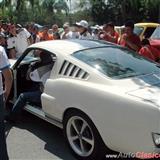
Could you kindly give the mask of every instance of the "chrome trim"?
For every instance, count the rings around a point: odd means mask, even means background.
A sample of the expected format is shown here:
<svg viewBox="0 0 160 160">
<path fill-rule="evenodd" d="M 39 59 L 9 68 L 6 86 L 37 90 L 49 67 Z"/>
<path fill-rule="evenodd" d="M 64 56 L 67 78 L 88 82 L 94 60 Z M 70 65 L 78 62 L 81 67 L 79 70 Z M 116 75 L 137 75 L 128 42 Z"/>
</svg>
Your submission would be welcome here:
<svg viewBox="0 0 160 160">
<path fill-rule="evenodd" d="M 13 95 L 14 93 L 13 98 L 13 103 L 16 102 L 17 96 L 17 70 L 13 70 L 13 87 L 14 91 Z"/>
<path fill-rule="evenodd" d="M 62 129 L 63 129 L 63 125 L 61 121 L 56 118 L 50 116 L 45 113 L 44 112 L 41 108 L 29 105 L 30 104 L 27 104 L 24 109 L 34 115 L 52 124 Z"/>
</svg>

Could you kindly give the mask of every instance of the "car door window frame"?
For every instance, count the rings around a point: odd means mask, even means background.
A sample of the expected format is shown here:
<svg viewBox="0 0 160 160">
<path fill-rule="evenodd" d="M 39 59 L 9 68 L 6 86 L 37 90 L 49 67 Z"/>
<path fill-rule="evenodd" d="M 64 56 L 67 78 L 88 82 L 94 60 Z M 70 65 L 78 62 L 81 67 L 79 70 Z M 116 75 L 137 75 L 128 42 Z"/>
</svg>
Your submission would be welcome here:
<svg viewBox="0 0 160 160">
<path fill-rule="evenodd" d="M 13 97 L 11 101 L 13 103 L 17 100 L 18 94 L 17 89 L 18 91 L 17 76 L 18 76 L 17 73 L 18 68 L 21 66 L 21 63 L 24 59 L 31 51 L 40 50 L 48 53 L 52 55 L 53 57 L 52 57 L 54 62 L 58 61 L 57 60 L 57 58 L 56 54 L 53 53 L 47 50 L 41 49 L 43 48 L 39 48 L 33 47 L 35 48 L 29 48 L 17 59 L 16 63 L 12 66 L 12 70 L 14 79 L 13 86 Z M 55 65 L 55 63 L 52 68 L 52 71 L 53 69 Z M 54 56 L 56 58 L 53 58 Z"/>
</svg>

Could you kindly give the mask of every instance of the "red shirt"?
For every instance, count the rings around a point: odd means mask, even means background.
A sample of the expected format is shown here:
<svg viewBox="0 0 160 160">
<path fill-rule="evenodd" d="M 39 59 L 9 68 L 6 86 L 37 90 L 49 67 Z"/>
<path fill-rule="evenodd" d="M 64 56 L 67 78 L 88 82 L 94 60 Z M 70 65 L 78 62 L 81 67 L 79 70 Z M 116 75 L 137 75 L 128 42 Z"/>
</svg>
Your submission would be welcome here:
<svg viewBox="0 0 160 160">
<path fill-rule="evenodd" d="M 138 47 L 140 50 L 141 46 L 141 42 L 139 36 L 135 35 L 137 34 L 133 34 L 129 36 L 127 36 L 127 41 L 131 42 L 132 43 Z M 133 50 L 127 43 L 125 39 L 122 38 L 126 36 L 126 34 L 123 34 L 121 40 L 120 38 L 119 44 L 123 46 Z"/>
<path fill-rule="evenodd" d="M 139 52 L 139 54 L 145 57 L 154 61 L 157 61 L 160 57 L 160 51 L 155 48 L 155 47 L 149 45 L 145 45 L 147 46 L 142 47 Z"/>
<path fill-rule="evenodd" d="M 113 43 L 118 43 L 119 34 L 115 31 L 114 33 L 110 35 L 106 34 L 102 35 L 102 39 Z M 115 41 L 113 39 L 114 37 Z"/>
</svg>

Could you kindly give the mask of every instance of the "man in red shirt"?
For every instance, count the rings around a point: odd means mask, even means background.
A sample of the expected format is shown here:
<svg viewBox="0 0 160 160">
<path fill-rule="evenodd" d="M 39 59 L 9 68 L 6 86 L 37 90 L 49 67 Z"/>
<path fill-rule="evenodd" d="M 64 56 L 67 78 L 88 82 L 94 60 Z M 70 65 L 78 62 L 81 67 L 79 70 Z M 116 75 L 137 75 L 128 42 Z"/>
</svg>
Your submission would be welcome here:
<svg viewBox="0 0 160 160">
<path fill-rule="evenodd" d="M 133 31 L 134 29 L 134 23 L 131 21 L 127 21 L 125 24 L 124 35 L 123 33 L 120 39 L 119 44 L 130 49 L 134 51 L 137 51 L 138 52 L 141 47 L 140 40 L 140 39 L 136 34 L 135 35 Z"/>
<path fill-rule="evenodd" d="M 158 62 L 160 58 L 160 51 L 156 48 L 150 45 L 150 43 L 148 39 L 144 39 L 143 41 L 142 39 L 141 45 L 142 43 L 142 47 L 139 51 L 139 54 L 151 60 Z"/>
<path fill-rule="evenodd" d="M 103 26 L 103 33 L 102 31 L 99 35 L 99 39 L 105 40 L 113 43 L 118 43 L 119 34 L 114 30 L 114 24 L 111 22 L 108 23 Z"/>
</svg>

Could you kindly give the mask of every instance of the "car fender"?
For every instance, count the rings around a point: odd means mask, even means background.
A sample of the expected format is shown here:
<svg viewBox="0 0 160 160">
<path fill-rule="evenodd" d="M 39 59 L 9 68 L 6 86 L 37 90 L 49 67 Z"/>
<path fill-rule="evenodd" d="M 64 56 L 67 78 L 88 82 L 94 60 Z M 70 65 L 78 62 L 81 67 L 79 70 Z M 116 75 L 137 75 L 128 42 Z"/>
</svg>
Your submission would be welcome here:
<svg viewBox="0 0 160 160">
<path fill-rule="evenodd" d="M 65 111 L 70 108 L 74 108 L 78 109 L 87 114 L 94 124 L 98 130 L 103 140 L 107 146 L 111 149 L 116 151 L 127 152 L 137 152 L 142 150 L 145 151 L 154 151 L 154 147 L 151 132 L 159 132 L 159 123 L 158 119 L 159 113 L 158 108 L 152 105 L 145 102 L 136 100 L 124 95 L 113 94 L 109 90 L 105 90 L 105 86 L 101 85 L 97 85 L 94 83 L 90 83 L 86 81 L 75 80 L 71 80 L 62 78 L 57 80 L 48 80 L 46 86 L 45 91 L 42 96 L 43 108 L 46 113 L 62 121 L 63 117 Z M 50 102 L 46 102 L 45 95 L 51 97 Z"/>
</svg>

